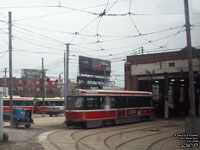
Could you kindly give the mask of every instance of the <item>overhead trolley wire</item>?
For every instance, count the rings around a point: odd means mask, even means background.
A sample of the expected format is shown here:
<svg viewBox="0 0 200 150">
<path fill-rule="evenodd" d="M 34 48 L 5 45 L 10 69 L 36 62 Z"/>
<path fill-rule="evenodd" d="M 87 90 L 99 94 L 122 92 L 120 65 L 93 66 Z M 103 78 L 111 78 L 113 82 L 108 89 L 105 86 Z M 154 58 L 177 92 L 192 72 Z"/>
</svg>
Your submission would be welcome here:
<svg viewBox="0 0 200 150">
<path fill-rule="evenodd" d="M 51 47 L 45 46 L 31 42 L 23 39 L 19 37 L 14 37 L 17 39 L 24 42 L 34 45 L 45 48 L 50 49 L 58 50 L 62 50 L 63 49 L 59 49 L 55 47 Z"/>
<path fill-rule="evenodd" d="M 45 38 L 56 42 L 62 44 L 66 44 L 63 42 L 58 40 L 51 37 L 49 37 L 45 35 L 39 34 L 41 33 L 36 33 L 32 31 L 18 26 L 14 25 L 13 26 L 28 32 L 38 35 Z"/>
<path fill-rule="evenodd" d="M 137 37 L 141 35 L 148 35 L 160 33 L 172 30 L 178 28 L 182 26 L 183 26 L 185 25 L 181 25 L 169 28 L 164 29 L 157 31 L 146 33 L 139 34 L 135 35 L 102 35 L 98 33 L 99 34 L 88 35 L 90 34 L 83 34 L 76 32 L 72 32 L 57 30 L 50 29 L 34 26 L 30 25 L 26 25 L 17 23 L 14 24 L 18 26 L 23 26 L 32 28 L 44 30 L 54 32 L 66 34 L 75 35 L 75 34 L 79 36 L 94 37 L 98 37 L 96 36 L 103 37 L 115 37 L 124 38 L 122 37 L 126 38 L 125 37 L 129 38 L 130 36 L 130 38 L 133 37 Z"/>
</svg>

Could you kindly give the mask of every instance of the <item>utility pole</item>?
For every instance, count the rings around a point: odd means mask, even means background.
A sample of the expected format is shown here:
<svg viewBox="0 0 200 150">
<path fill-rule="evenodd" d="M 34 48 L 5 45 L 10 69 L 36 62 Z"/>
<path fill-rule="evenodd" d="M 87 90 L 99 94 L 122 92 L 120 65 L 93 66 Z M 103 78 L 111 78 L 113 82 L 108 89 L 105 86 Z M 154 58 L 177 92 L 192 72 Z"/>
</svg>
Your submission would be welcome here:
<svg viewBox="0 0 200 150">
<path fill-rule="evenodd" d="M 3 96 L 7 97 L 7 90 L 6 92 L 7 84 L 7 74 L 6 76 L 7 72 L 7 68 L 5 68 L 5 69 L 4 73 L 5 71 L 4 79 L 4 85 L 3 92 Z"/>
<path fill-rule="evenodd" d="M 64 107 L 66 111 L 66 106 L 67 102 L 66 97 L 66 53 L 64 53 Z"/>
<path fill-rule="evenodd" d="M 42 93 L 43 97 L 43 115 L 44 117 L 45 105 L 45 78 L 44 65 L 44 61 L 42 57 L 42 83 L 43 95 Z"/>
<path fill-rule="evenodd" d="M 69 79 L 69 45 L 71 44 L 67 43 L 66 46 L 66 56 L 67 54 L 66 59 L 66 88 L 65 92 L 66 90 L 65 101 L 65 106 L 66 104 L 65 108 L 67 108 L 67 104 L 68 94 L 69 89 L 68 91 L 69 85 L 68 87 Z"/>
<path fill-rule="evenodd" d="M 13 127 L 13 86 L 12 71 L 12 14 L 10 11 L 8 15 L 9 19 L 9 79 L 10 77 L 9 81 L 10 83 L 9 82 L 9 87 L 10 103 L 10 127 Z"/>
<path fill-rule="evenodd" d="M 192 132 L 195 133 L 195 106 L 194 89 L 194 85 L 193 72 L 192 55 L 191 38 L 190 27 L 189 10 L 188 4 L 188 0 L 184 0 L 185 14 L 185 19 L 186 25 L 185 23 L 186 31 L 187 45 L 187 49 L 188 65 L 189 82 L 189 90 L 190 104 L 190 108 L 191 122 Z"/>
<path fill-rule="evenodd" d="M 3 141 L 3 95 L 0 91 L 0 141 Z"/>
</svg>

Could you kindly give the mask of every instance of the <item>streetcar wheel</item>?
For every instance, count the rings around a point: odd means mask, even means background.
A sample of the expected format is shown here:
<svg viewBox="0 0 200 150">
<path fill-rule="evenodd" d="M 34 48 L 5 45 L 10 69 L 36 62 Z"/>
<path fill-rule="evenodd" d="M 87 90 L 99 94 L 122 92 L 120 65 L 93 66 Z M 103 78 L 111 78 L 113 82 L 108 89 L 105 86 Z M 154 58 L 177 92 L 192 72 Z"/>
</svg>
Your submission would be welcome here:
<svg viewBox="0 0 200 150">
<path fill-rule="evenodd" d="M 103 120 L 101 124 L 101 127 L 104 127 L 105 125 L 105 121 Z"/>
<path fill-rule="evenodd" d="M 14 122 L 15 127 L 18 128 L 19 124 L 17 120 Z"/>
<path fill-rule="evenodd" d="M 24 126 L 27 128 L 31 128 L 29 127 L 32 125 L 28 124 Z"/>
<path fill-rule="evenodd" d="M 16 129 L 17 128 L 18 128 L 19 125 L 17 121 L 15 124 Z"/>
</svg>

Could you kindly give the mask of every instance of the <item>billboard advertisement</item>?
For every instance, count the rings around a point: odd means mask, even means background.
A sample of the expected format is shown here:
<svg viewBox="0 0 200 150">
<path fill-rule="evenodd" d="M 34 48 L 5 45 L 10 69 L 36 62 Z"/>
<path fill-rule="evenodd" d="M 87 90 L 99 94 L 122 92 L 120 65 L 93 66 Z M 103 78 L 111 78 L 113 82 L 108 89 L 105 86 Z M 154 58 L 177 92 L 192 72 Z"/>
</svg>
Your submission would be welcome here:
<svg viewBox="0 0 200 150">
<path fill-rule="evenodd" d="M 42 70 L 38 69 L 22 69 L 21 72 L 21 78 L 32 79 L 38 79 L 42 78 Z"/>
<path fill-rule="evenodd" d="M 95 75 L 102 76 L 106 76 L 110 77 L 111 67 L 111 62 L 106 60 L 99 59 L 86 57 L 82 56 L 79 56 L 79 73 L 82 74 Z"/>
</svg>

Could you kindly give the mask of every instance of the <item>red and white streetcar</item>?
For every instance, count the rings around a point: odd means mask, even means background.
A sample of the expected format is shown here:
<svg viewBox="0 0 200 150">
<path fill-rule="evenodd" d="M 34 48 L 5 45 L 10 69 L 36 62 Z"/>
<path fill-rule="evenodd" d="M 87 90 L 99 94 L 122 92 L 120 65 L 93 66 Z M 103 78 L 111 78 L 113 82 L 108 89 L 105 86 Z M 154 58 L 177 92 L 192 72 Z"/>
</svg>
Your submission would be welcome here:
<svg viewBox="0 0 200 150">
<path fill-rule="evenodd" d="M 34 98 L 32 97 L 25 97 L 13 96 L 13 107 L 17 107 L 21 108 L 34 110 Z M 10 111 L 10 97 L 3 97 L 3 110 L 6 111 Z"/>
<path fill-rule="evenodd" d="M 66 122 L 67 126 L 82 126 L 86 128 L 100 127 L 106 124 L 120 124 L 137 122 L 145 119 L 152 120 L 153 118 L 153 112 L 154 108 L 152 105 L 152 92 L 134 91 L 125 91 L 103 90 L 77 90 L 71 93 L 70 91 L 67 102 L 66 117 Z"/>
<path fill-rule="evenodd" d="M 54 109 L 58 108 L 60 109 L 64 109 L 64 98 L 54 97 L 56 98 L 46 98 L 44 99 L 45 107 L 44 105 L 44 110 L 51 109 L 53 107 Z M 33 99 L 35 100 L 34 108 L 34 112 L 39 113 L 41 113 L 43 110 L 43 100 L 42 98 Z"/>
<path fill-rule="evenodd" d="M 13 107 L 23 108 L 26 109 L 30 109 L 35 112 L 39 112 L 40 113 L 43 109 L 43 100 L 42 98 L 26 97 L 13 96 Z M 56 98 L 45 98 L 45 110 L 49 109 L 47 108 L 52 108 L 52 107 L 56 108 L 60 108 L 64 109 L 64 98 L 59 98 L 60 97 Z M 9 111 L 10 109 L 10 97 L 3 97 L 3 110 L 5 111 Z"/>
</svg>

